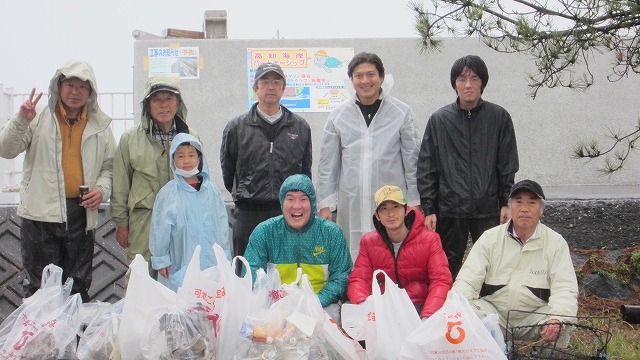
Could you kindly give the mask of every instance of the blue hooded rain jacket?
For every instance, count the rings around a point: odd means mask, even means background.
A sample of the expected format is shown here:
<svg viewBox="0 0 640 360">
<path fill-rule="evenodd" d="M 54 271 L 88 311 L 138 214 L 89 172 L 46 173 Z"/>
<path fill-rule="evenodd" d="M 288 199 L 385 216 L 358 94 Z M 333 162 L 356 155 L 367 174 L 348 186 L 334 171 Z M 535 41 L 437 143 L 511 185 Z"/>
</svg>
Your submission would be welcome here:
<svg viewBox="0 0 640 360">
<path fill-rule="evenodd" d="M 212 248 L 215 243 L 220 244 L 230 260 L 228 217 L 222 195 L 217 186 L 210 181 L 209 170 L 202 145 L 196 137 L 185 133 L 179 133 L 174 138 L 171 144 L 170 154 L 171 159 L 181 143 L 188 142 L 202 154 L 201 165 L 201 170 L 198 176 L 202 176 L 202 183 L 198 191 L 186 182 L 183 176 L 176 175 L 174 161 L 170 162 L 172 171 L 174 171 L 174 179 L 161 188 L 155 200 L 150 234 L 149 247 L 152 255 L 151 260 L 153 269 L 160 270 L 170 265 L 169 278 L 158 275 L 158 281 L 174 291 L 182 285 L 186 270 L 197 245 L 201 245 L 201 269 L 203 270 L 216 264 L 215 256 Z"/>
</svg>

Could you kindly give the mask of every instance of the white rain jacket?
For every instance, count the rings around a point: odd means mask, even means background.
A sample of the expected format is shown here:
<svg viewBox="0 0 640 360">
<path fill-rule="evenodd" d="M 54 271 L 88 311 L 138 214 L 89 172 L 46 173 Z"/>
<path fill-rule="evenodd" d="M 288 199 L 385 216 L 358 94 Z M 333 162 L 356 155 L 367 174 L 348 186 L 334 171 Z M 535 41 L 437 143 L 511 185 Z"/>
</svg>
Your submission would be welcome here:
<svg viewBox="0 0 640 360">
<path fill-rule="evenodd" d="M 81 150 L 84 184 L 100 190 L 104 201 L 110 198 L 112 185 L 112 167 L 116 144 L 111 127 L 111 118 L 100 109 L 98 102 L 98 92 L 95 75 L 90 64 L 80 60 L 68 60 L 56 72 L 50 82 L 49 89 L 48 107 L 42 100 L 38 105 L 36 117 L 30 122 L 18 113 L 0 130 L 0 158 L 14 158 L 25 150 L 20 194 L 20 201 L 17 211 L 18 216 L 35 221 L 58 223 L 65 223 L 67 219 L 65 187 L 62 169 L 62 143 L 59 124 L 55 112 L 59 97 L 58 80 L 62 74 L 69 78 L 76 77 L 83 81 L 89 81 L 92 90 L 87 103 L 87 124 L 82 136 Z M 98 210 L 86 210 L 87 230 L 93 230 L 97 224 Z"/>
<path fill-rule="evenodd" d="M 568 245 L 561 235 L 541 223 L 537 225 L 535 235 L 523 245 L 509 235 L 508 231 L 511 221 L 507 223 L 487 230 L 477 241 L 472 248 L 457 277 L 453 287 L 461 291 L 470 302 L 481 299 L 491 303 L 499 313 L 501 324 L 504 328 L 508 310 L 537 311 L 558 315 L 544 318 L 541 324 L 552 318 L 562 319 L 562 315 L 573 316 L 577 314 L 578 285 L 569 250 Z M 515 317 L 509 317 L 510 323 L 517 323 L 528 314 L 516 313 Z"/>
<path fill-rule="evenodd" d="M 416 206 L 420 204 L 416 176 L 418 155 L 421 141 L 416 129 L 413 112 L 408 105 L 389 95 L 392 81 L 384 81 L 383 85 L 382 102 L 369 127 L 367 127 L 364 117 L 356 102 L 356 95 L 331 112 L 325 125 L 317 178 L 318 210 L 328 207 L 333 211 L 337 209 L 337 223 L 343 230 L 348 240 L 352 261 L 357 257 L 361 237 L 373 229 L 372 216 L 375 210 L 374 195 L 379 188 L 385 185 L 395 185 L 404 191 L 409 206 Z M 390 80 L 389 74 L 385 80 Z"/>
<path fill-rule="evenodd" d="M 216 243 L 221 245 L 230 260 L 229 234 L 228 218 L 224 202 L 220 191 L 215 184 L 210 181 L 209 171 L 202 145 L 198 139 L 192 135 L 184 133 L 179 133 L 172 139 L 170 153 L 171 159 L 181 143 L 188 142 L 202 154 L 200 174 L 203 178 L 199 191 L 194 188 L 186 182 L 183 176 L 174 174 L 174 179 L 161 188 L 155 200 L 150 233 L 149 246 L 152 255 L 151 260 L 153 268 L 157 270 L 170 266 L 169 278 L 158 275 L 158 281 L 175 291 L 182 285 L 185 273 L 196 246 L 201 245 L 200 261 L 201 271 L 217 264 L 212 246 Z M 172 160 L 170 165 L 173 172 L 176 168 Z"/>
</svg>

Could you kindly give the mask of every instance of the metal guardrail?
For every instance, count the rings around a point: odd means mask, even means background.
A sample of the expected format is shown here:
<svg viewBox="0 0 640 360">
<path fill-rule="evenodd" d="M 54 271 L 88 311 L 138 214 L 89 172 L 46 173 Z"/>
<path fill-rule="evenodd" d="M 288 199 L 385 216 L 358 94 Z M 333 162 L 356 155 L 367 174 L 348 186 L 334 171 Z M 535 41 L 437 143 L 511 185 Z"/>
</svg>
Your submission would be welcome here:
<svg viewBox="0 0 640 360">
<path fill-rule="evenodd" d="M 111 126 L 117 142 L 124 132 L 135 124 L 133 113 L 135 106 L 132 92 L 105 92 L 98 94 L 98 102 L 102 110 L 113 119 Z M 19 156 L 13 159 L 0 159 L 0 172 L 2 176 L 0 179 L 0 188 L 4 191 L 11 191 L 17 188 L 21 180 L 23 156 L 21 153 Z M 0 102 L 0 126 L 3 126 L 18 110 L 20 106 L 29 97 L 30 93 L 14 93 L 12 88 L 4 88 L 0 82 L 1 97 Z M 42 99 L 46 101 L 47 95 L 45 92 Z"/>
</svg>

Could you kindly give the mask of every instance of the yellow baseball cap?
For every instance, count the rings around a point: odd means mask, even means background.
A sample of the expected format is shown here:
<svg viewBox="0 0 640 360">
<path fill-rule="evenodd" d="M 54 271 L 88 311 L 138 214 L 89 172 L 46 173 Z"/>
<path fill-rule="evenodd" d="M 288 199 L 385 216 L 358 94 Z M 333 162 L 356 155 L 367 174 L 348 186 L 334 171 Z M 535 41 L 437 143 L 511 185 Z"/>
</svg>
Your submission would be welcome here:
<svg viewBox="0 0 640 360">
<path fill-rule="evenodd" d="M 396 186 L 390 185 L 385 185 L 375 192 L 374 198 L 376 209 L 385 201 L 393 201 L 402 205 L 406 205 L 406 199 L 404 194 L 400 188 Z"/>
</svg>

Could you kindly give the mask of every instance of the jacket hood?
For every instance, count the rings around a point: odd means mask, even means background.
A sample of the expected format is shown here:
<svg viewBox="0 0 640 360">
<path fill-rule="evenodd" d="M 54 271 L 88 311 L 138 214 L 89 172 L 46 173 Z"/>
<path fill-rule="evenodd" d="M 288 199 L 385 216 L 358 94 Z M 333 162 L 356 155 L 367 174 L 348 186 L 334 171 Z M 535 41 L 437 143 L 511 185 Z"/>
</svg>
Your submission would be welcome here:
<svg viewBox="0 0 640 360">
<path fill-rule="evenodd" d="M 149 118 L 147 115 L 147 108 L 148 101 L 147 96 L 151 93 L 152 89 L 158 86 L 167 86 L 175 89 L 179 92 L 178 96 L 180 104 L 176 114 L 176 116 L 186 123 L 186 119 L 188 110 L 183 100 L 182 95 L 182 91 L 178 83 L 172 78 L 166 76 L 158 75 L 150 78 L 147 82 L 145 86 L 144 92 L 140 103 L 142 111 L 141 119 L 141 123 L 147 125 Z"/>
<path fill-rule="evenodd" d="M 199 166 L 201 169 L 199 174 L 203 176 L 203 180 L 209 180 L 210 177 L 209 170 L 202 144 L 197 138 L 190 134 L 186 133 L 179 133 L 172 139 L 171 143 L 170 154 L 171 158 L 170 165 L 171 169 L 174 173 L 174 178 L 178 181 L 184 182 L 184 178 L 181 176 L 175 174 L 176 167 L 173 161 L 173 156 L 176 151 L 181 144 L 188 142 L 192 146 L 196 148 L 201 154 L 201 161 Z"/>
<path fill-rule="evenodd" d="M 409 229 L 409 233 L 407 239 L 414 237 L 417 232 L 422 230 L 423 225 L 424 221 L 424 216 L 411 208 L 404 219 L 405 226 Z M 373 218 L 373 223 L 374 227 L 381 235 L 387 244 L 391 243 L 386 229 L 379 219 L 378 221 L 374 213 Z"/>
<path fill-rule="evenodd" d="M 310 217 L 313 219 L 316 206 L 316 195 L 313 184 L 311 180 L 308 176 L 301 174 L 296 174 L 288 177 L 283 183 L 280 189 L 279 196 L 280 204 L 282 209 L 284 201 L 287 192 L 295 190 L 305 192 L 309 198 L 311 205 L 312 216 Z"/>
<path fill-rule="evenodd" d="M 75 77 L 83 81 L 89 81 L 91 88 L 91 92 L 87 104 L 87 116 L 90 122 L 97 122 L 99 128 L 104 128 L 110 124 L 111 118 L 100 109 L 98 102 L 98 91 L 96 79 L 92 66 L 85 61 L 76 59 L 69 59 L 61 67 L 57 69 L 49 84 L 49 91 L 48 105 L 50 110 L 54 113 L 60 96 L 58 85 L 59 78 L 63 75 L 67 78 L 71 78 Z"/>
</svg>

